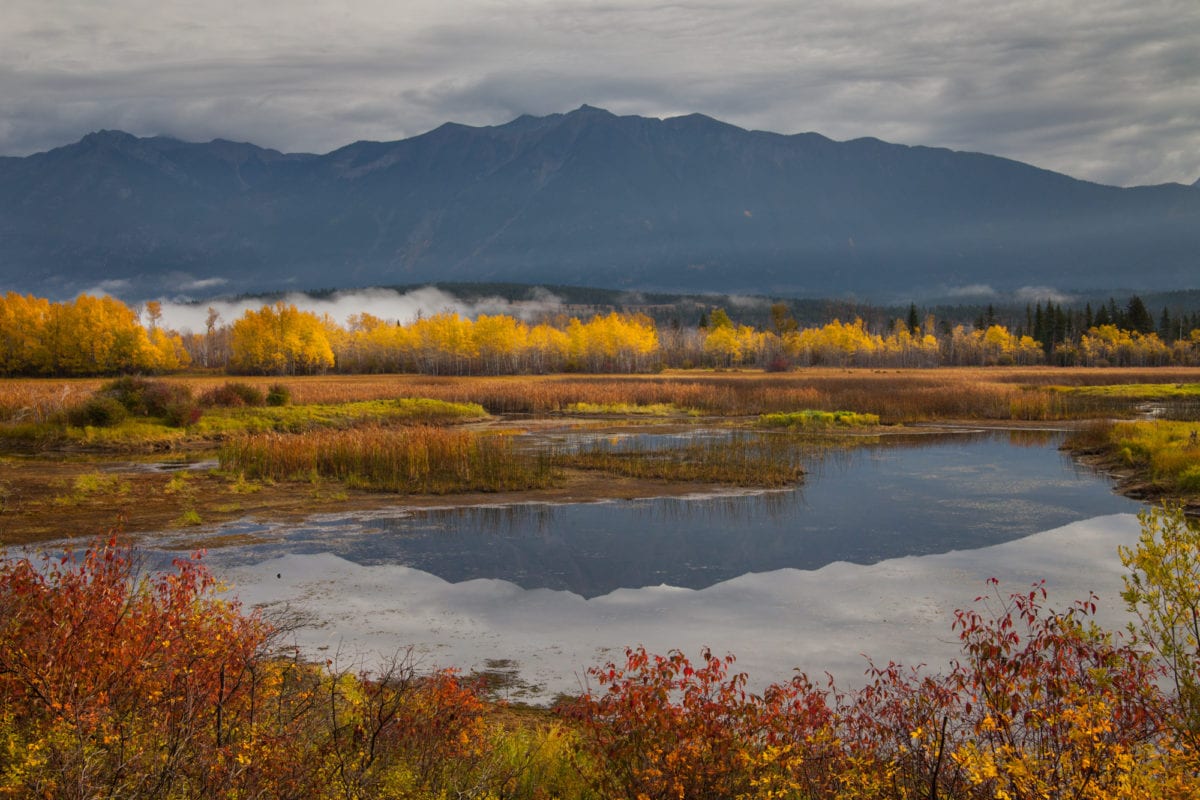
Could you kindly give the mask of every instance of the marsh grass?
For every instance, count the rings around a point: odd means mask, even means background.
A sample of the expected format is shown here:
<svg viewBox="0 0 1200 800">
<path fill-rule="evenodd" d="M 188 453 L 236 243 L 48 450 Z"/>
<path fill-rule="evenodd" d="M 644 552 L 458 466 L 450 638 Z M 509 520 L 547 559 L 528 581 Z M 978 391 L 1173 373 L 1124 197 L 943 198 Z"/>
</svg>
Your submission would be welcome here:
<svg viewBox="0 0 1200 800">
<path fill-rule="evenodd" d="M 698 416 L 699 412 L 694 409 L 681 408 L 671 403 L 653 403 L 649 404 L 576 402 L 568 404 L 564 409 L 565 412 L 573 414 L 598 415 L 625 415 L 663 417 L 686 415 L 691 416 Z"/>
<path fill-rule="evenodd" d="M 785 374 L 743 373 L 682 373 L 651 377 L 606 376 L 566 377 L 411 379 L 409 389 L 425 396 L 479 404 L 494 414 L 536 414 L 594 410 L 598 413 L 620 409 L 633 416 L 639 408 L 673 408 L 710 416 L 752 416 L 806 409 L 834 412 L 843 409 L 878 415 L 884 424 L 943 419 L 998 419 L 1049 420 L 1075 417 L 1074 406 L 1041 385 L 1039 373 L 957 369 L 892 371 L 850 370 L 813 370 Z M 1038 382 L 1021 383 L 1014 381 L 1017 376 L 1039 378 Z M 321 387 L 307 383 L 302 391 L 315 393 Z"/>
<path fill-rule="evenodd" d="M 183 429 L 166 420 L 146 417 L 131 417 L 114 426 L 72 425 L 66 414 L 58 414 L 51 421 L 0 424 L 0 439 L 16 444 L 45 446 L 70 445 L 118 450 L 174 447 L 186 442 L 215 441 L 244 433 L 283 432 L 298 433 L 322 429 L 421 424 L 445 424 L 482 419 L 488 414 L 479 404 L 426 398 L 406 397 L 355 401 L 337 404 L 219 406 L 208 408 L 197 421 Z"/>
<path fill-rule="evenodd" d="M 513 436 L 428 426 L 317 431 L 305 434 L 254 434 L 228 440 L 218 454 L 222 469 L 238 475 L 237 481 L 255 480 L 305 482 L 337 481 L 348 487 L 402 493 L 439 494 L 473 491 L 504 491 L 543 488 L 553 485 L 564 469 L 596 471 L 629 478 L 775 488 L 795 484 L 804 474 L 802 461 L 811 448 L 787 437 L 734 431 L 727 436 L 699 438 L 666 446 L 631 448 L 600 439 L 582 449 L 552 450 L 522 446 Z"/>
<path fill-rule="evenodd" d="M 634 448 L 622 447 L 620 442 L 599 440 L 578 451 L 556 454 L 555 460 L 560 466 L 599 471 L 631 478 L 772 488 L 793 485 L 801 480 L 804 474 L 803 460 L 807 450 L 787 437 L 755 434 L 735 431 L 728 436 L 697 438 L 678 446 Z"/>
<path fill-rule="evenodd" d="M 1200 400 L 1200 383 L 1131 383 L 1087 386 L 1056 386 L 1048 388 L 1058 392 L 1090 397 L 1113 397 L 1140 401 L 1172 399 L 1193 399 Z"/>
<path fill-rule="evenodd" d="M 59 506 L 76 506 L 94 499 L 120 497 L 127 497 L 131 491 L 131 484 L 119 475 L 97 471 L 78 474 L 70 483 L 70 493 L 53 497 L 53 504 Z"/>
<path fill-rule="evenodd" d="M 772 413 L 760 415 L 754 425 L 765 428 L 810 429 L 825 429 L 839 427 L 871 427 L 881 424 L 878 414 L 867 414 L 849 411 L 838 411 L 800 410 L 802 411 Z"/>
<path fill-rule="evenodd" d="M 1092 417 L 1106 416 L 1119 418 L 1132 416 L 1140 412 L 1142 404 L 1149 404 L 1157 407 L 1159 412 L 1172 419 L 1181 420 L 1200 420 L 1200 383 L 1134 383 L 1117 385 L 1071 387 L 1065 386 L 1050 387 L 1051 392 L 1078 415 Z"/>
<path fill-rule="evenodd" d="M 409 397 L 405 398 L 356 401 L 337 404 L 319 404 L 218 408 L 210 410 L 194 428 L 198 435 L 216 438 L 237 433 L 285 432 L 297 433 L 326 428 L 374 427 L 395 424 L 429 424 L 468 421 L 487 417 L 487 412 L 478 403 L 454 402 L 437 399 Z"/>
<path fill-rule="evenodd" d="M 570 403 L 651 405 L 663 402 L 709 414 L 748 416 L 806 408 L 831 411 L 845 409 L 878 414 L 885 423 L 935 419 L 1055 419 L 1088 417 L 1090 408 L 1077 404 L 1087 393 L 1068 399 L 1062 388 L 1135 385 L 1175 387 L 1200 384 L 1200 368 L 1096 368 L 992 367 L 891 370 L 811 368 L 786 373 L 677 371 L 654 376 L 578 376 L 448 377 L 409 375 L 340 375 L 287 378 L 285 389 L 295 405 L 329 405 L 409 397 L 475 403 L 494 413 L 562 412 Z M 0 423 L 42 423 L 86 399 L 106 382 L 98 379 L 7 379 L 0 382 Z M 227 384 L 225 375 L 167 377 L 159 380 L 185 383 L 198 396 Z M 245 377 L 237 380 L 266 393 L 281 382 L 278 377 Z"/>
<path fill-rule="evenodd" d="M 305 434 L 263 434 L 244 436 L 224 443 L 218 455 L 222 468 L 255 479 L 283 481 L 333 479 L 350 487 L 404 493 L 441 494 L 456 492 L 521 490 L 549 486 L 555 476 L 548 456 L 518 451 L 510 437 L 429 426 L 416 426 L 405 428 L 371 428 L 315 431 Z"/>
<path fill-rule="evenodd" d="M 1090 426 L 1074 434 L 1066 440 L 1065 446 L 1075 453 L 1100 454 L 1112 465 L 1133 468 L 1142 479 L 1150 481 L 1158 490 L 1171 494 L 1200 495 L 1200 425 L 1190 422 L 1156 420 L 1137 422 L 1103 423 Z"/>
</svg>

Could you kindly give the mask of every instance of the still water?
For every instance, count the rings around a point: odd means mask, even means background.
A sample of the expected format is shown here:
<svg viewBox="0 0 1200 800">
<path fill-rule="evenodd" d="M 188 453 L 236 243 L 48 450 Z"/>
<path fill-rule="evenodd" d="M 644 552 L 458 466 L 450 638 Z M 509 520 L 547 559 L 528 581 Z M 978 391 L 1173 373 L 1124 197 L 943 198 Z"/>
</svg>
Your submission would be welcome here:
<svg viewBox="0 0 1200 800">
<path fill-rule="evenodd" d="M 212 553 L 216 565 L 248 564 L 286 555 L 328 553 L 362 566 L 396 565 L 414 568 L 452 583 L 496 578 L 526 589 L 563 590 L 589 599 L 619 590 L 664 585 L 699 590 L 741 575 L 784 569 L 814 570 L 838 562 L 872 564 L 889 559 L 984 548 L 1092 517 L 1138 511 L 1138 503 L 1112 493 L 1108 479 L 1078 467 L 1058 450 L 1061 433 L 966 431 L 960 433 L 887 437 L 883 442 L 844 450 L 813 450 L 804 484 L 792 490 L 696 497 L 562 504 L 527 504 L 449 509 L 397 509 L 367 514 L 328 515 L 285 527 L 243 521 L 225 526 L 222 532 L 252 534 L 261 542 Z"/>
</svg>

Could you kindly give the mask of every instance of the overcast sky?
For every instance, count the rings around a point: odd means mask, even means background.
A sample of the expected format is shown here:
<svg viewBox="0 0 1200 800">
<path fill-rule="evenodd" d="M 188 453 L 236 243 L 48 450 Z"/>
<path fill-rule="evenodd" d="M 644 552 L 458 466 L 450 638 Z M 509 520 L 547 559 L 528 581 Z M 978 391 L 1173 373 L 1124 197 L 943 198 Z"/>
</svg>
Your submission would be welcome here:
<svg viewBox="0 0 1200 800">
<path fill-rule="evenodd" d="M 287 151 L 324 152 L 359 139 L 392 140 L 419 134 L 449 120 L 476 125 L 503 123 L 522 113 L 558 113 L 588 103 L 619 113 L 661 117 L 699 112 L 745 127 L 789 133 L 815 131 L 839 140 L 863 136 L 999 154 L 1086 179 L 1124 185 L 1200 179 L 1200 1 L 1191 0 L 844 0 L 829 3 L 804 0 L 680 0 L 673 2 L 534 0 L 204 0 L 5 0 L 0 5 L 0 154 L 23 155 L 68 143 L 97 128 L 118 128 L 140 135 L 166 134 L 195 141 L 229 137 Z"/>
</svg>

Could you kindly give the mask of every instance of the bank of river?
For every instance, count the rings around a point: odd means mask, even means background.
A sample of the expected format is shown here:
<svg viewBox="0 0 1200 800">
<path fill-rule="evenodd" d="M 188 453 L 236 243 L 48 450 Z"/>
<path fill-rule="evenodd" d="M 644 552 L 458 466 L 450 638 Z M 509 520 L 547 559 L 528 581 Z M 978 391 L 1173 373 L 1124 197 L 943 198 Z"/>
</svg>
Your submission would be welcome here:
<svg viewBox="0 0 1200 800">
<path fill-rule="evenodd" d="M 814 455 L 805 484 L 796 490 L 585 503 L 527 503 L 430 509 L 408 507 L 323 515 L 300 522 L 270 524 L 242 521 L 224 526 L 223 535 L 246 544 L 215 549 L 209 559 L 246 603 L 304 611 L 310 621 L 295 634 L 307 651 L 368 659 L 413 645 L 426 665 L 481 669 L 495 663 L 514 664 L 529 697 L 543 701 L 558 692 L 577 690 L 585 668 L 620 656 L 622 647 L 640 643 L 657 650 L 705 646 L 739 654 L 739 664 L 764 681 L 785 679 L 793 666 L 819 673 L 827 668 L 850 683 L 864 671 L 863 652 L 882 660 L 943 661 L 955 653 L 951 613 L 985 591 L 987 577 L 1001 577 L 1013 591 L 1046 577 L 1061 605 L 1096 590 L 1103 609 L 1120 619 L 1118 546 L 1136 540 L 1138 503 L 1112 493 L 1107 478 L 1077 466 L 1058 450 L 1059 434 L 979 431 L 905 439 Z"/>
</svg>

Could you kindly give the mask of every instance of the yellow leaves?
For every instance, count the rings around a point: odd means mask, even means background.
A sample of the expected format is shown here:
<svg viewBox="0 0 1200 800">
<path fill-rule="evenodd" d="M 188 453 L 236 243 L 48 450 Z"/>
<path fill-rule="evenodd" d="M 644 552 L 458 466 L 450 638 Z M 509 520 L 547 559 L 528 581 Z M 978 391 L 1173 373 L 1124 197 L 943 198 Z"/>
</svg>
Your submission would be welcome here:
<svg viewBox="0 0 1200 800">
<path fill-rule="evenodd" d="M 1121 329 L 1114 325 L 1102 325 L 1091 329 L 1079 339 L 1079 351 L 1083 364 L 1089 366 L 1122 365 L 1143 365 L 1165 363 L 1170 359 L 1171 349 L 1153 333 L 1143 333 Z"/>
<path fill-rule="evenodd" d="M 259 311 L 247 310 L 241 319 L 234 323 L 231 333 L 232 365 L 239 370 L 267 374 L 320 373 L 334 364 L 334 355 L 329 339 L 329 320 L 312 313 L 298 310 L 295 305 L 279 301 L 273 306 L 263 306 Z"/>
<path fill-rule="evenodd" d="M 10 292 L 0 298 L 0 374 L 87 375 L 132 370 L 152 370 L 161 368 L 154 346 L 132 310 L 114 298 L 81 295 L 72 302 L 58 303 Z M 156 330 L 166 344 L 161 348 L 174 354 L 174 362 L 165 368 L 174 368 L 186 364 L 186 356 L 181 355 L 182 341 L 177 334 Z"/>
</svg>

